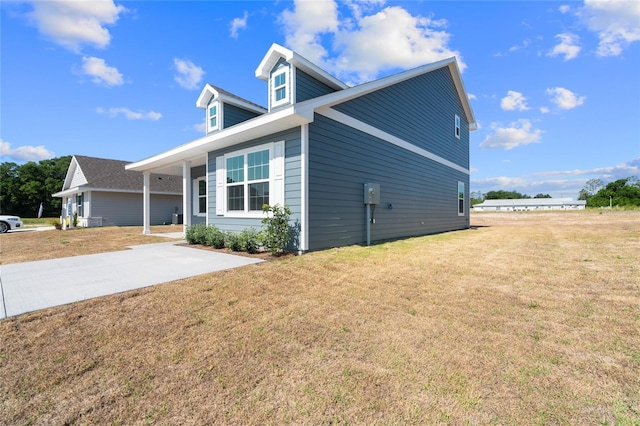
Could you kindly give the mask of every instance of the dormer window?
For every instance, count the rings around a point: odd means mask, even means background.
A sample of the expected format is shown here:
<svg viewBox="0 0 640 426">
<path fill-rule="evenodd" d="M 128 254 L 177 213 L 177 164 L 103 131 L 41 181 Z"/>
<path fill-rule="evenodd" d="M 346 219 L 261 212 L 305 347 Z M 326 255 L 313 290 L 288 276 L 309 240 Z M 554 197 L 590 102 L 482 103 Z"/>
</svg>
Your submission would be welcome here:
<svg viewBox="0 0 640 426">
<path fill-rule="evenodd" d="M 210 132 L 218 129 L 219 125 L 218 102 L 213 102 L 208 105 L 207 112 L 207 131 Z"/>
<path fill-rule="evenodd" d="M 277 102 L 282 100 L 286 98 L 286 73 L 277 74 L 274 78 L 275 101 Z"/>
<path fill-rule="evenodd" d="M 287 80 L 289 80 L 289 67 L 282 67 L 273 73 L 272 78 L 272 106 L 277 106 L 285 104 L 290 101 L 290 91 L 291 83 Z"/>
</svg>

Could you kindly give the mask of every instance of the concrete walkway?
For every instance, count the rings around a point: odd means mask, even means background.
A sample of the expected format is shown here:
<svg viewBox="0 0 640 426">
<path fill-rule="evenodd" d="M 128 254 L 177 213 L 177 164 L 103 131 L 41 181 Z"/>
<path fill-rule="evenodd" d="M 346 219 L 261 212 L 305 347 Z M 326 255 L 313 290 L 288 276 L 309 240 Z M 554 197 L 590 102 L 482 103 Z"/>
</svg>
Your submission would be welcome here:
<svg viewBox="0 0 640 426">
<path fill-rule="evenodd" d="M 133 247 L 129 250 L 40 261 L 4 265 L 0 265 L 0 280 L 2 287 L 0 310 L 0 319 L 41 309 L 135 289 L 203 274 L 263 262 L 259 259 L 225 254 L 186 246 L 176 245 L 185 241 L 174 241 L 165 243 L 147 244 Z"/>
</svg>

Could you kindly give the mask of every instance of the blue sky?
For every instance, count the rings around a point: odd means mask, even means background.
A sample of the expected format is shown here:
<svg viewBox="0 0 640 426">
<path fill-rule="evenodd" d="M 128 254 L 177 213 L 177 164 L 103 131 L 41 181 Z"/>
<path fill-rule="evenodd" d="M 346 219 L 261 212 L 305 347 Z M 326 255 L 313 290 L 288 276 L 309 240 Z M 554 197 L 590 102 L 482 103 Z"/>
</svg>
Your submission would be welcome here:
<svg viewBox="0 0 640 426">
<path fill-rule="evenodd" d="M 347 83 L 353 85 L 456 55 L 479 129 L 471 134 L 471 191 L 514 190 L 533 196 L 539 193 L 575 198 L 588 179 L 597 178 L 606 181 L 640 175 L 640 1 L 491 1 L 341 1 L 53 1 L 2 0 L 1 4 L 0 129 L 1 161 L 26 162 L 77 154 L 136 162 L 204 135 L 204 112 L 194 105 L 205 83 L 210 83 L 266 107 L 267 84 L 255 77 L 255 70 L 273 42 L 294 50 Z"/>
</svg>

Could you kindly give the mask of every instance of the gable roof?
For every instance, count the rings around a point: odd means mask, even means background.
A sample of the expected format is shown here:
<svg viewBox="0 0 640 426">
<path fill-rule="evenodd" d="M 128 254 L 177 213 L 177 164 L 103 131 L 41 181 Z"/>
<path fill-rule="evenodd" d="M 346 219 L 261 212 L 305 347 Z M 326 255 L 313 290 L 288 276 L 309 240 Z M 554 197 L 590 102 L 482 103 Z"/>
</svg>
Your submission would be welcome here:
<svg viewBox="0 0 640 426">
<path fill-rule="evenodd" d="M 107 159 L 77 155 L 73 157 L 66 175 L 62 190 L 52 196 L 61 197 L 84 191 L 135 192 L 142 193 L 143 185 L 143 175 L 141 171 L 126 170 L 127 161 Z M 151 193 L 182 194 L 182 181 L 171 175 L 151 174 Z"/>
<path fill-rule="evenodd" d="M 331 80 L 335 86 L 341 90 L 274 110 L 217 132 L 212 133 L 154 156 L 139 161 L 126 166 L 127 170 L 148 170 L 177 175 L 182 175 L 182 167 L 177 164 L 182 161 L 191 161 L 193 166 L 204 164 L 209 151 L 226 148 L 245 141 L 313 122 L 315 112 L 393 85 L 442 68 L 448 68 L 453 79 L 457 94 L 464 110 L 471 131 L 476 130 L 477 125 L 455 57 L 428 64 L 356 86 L 349 87 L 297 54 L 274 43 L 256 71 L 256 77 L 268 80 L 271 69 L 280 58 L 284 56 L 306 72 L 326 83 Z"/>
<path fill-rule="evenodd" d="M 225 103 L 233 105 L 243 109 L 255 112 L 259 114 L 263 114 L 267 112 L 267 109 L 261 106 L 240 97 L 218 87 L 207 83 L 201 92 L 201 93 L 196 102 L 196 106 L 200 108 L 206 109 L 207 106 L 212 98 L 219 99 Z"/>
<path fill-rule="evenodd" d="M 308 60 L 295 52 L 277 44 L 273 43 L 269 50 L 255 71 L 255 76 L 262 80 L 268 81 L 272 70 L 280 58 L 284 58 L 289 63 L 320 81 L 337 90 L 345 89 L 349 87 L 344 83 Z"/>
</svg>

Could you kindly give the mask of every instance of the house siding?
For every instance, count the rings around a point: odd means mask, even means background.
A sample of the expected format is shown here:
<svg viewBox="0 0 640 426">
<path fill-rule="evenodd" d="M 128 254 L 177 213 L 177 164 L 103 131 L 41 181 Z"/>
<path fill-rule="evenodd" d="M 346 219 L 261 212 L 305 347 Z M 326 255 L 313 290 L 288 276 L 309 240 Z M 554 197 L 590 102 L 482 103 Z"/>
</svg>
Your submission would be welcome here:
<svg viewBox="0 0 640 426">
<path fill-rule="evenodd" d="M 240 108 L 234 105 L 226 104 L 225 102 L 224 106 L 223 121 L 224 119 L 223 127 L 227 128 L 240 123 L 248 120 L 254 118 L 260 114 Z"/>
<path fill-rule="evenodd" d="M 363 183 L 380 183 L 380 203 L 374 211 L 375 224 L 371 224 L 371 241 L 382 240 L 441 232 L 469 227 L 468 201 L 469 175 L 420 156 L 320 115 L 316 115 L 314 121 L 309 127 L 309 250 L 362 243 L 366 241 L 366 210 L 363 200 Z M 458 181 L 465 182 L 465 216 L 458 216 Z"/>
<path fill-rule="evenodd" d="M 252 227 L 258 229 L 262 227 L 261 218 L 237 218 L 220 216 L 216 214 L 216 157 L 232 152 L 272 142 L 285 141 L 285 159 L 284 163 L 285 181 L 284 191 L 285 195 L 285 202 L 291 210 L 291 222 L 294 227 L 299 227 L 301 211 L 300 175 L 301 129 L 297 127 L 284 132 L 277 133 L 249 141 L 235 146 L 228 149 L 209 152 L 208 157 L 209 170 L 208 179 L 208 224 L 214 225 L 223 230 L 239 232 L 246 228 Z"/>
<path fill-rule="evenodd" d="M 468 169 L 469 165 L 469 124 L 455 87 L 453 78 L 447 66 L 341 104 L 334 106 L 334 109 L 380 129 L 399 138 Z M 455 114 L 461 118 L 461 139 L 455 137 Z"/>
<path fill-rule="evenodd" d="M 300 102 L 318 97 L 335 91 L 334 89 L 312 77 L 303 71 L 296 69 L 296 102 Z"/>
<path fill-rule="evenodd" d="M 90 201 L 91 205 L 91 217 L 102 217 L 102 226 L 138 226 L 142 225 L 143 219 L 142 213 L 143 207 L 143 194 L 135 193 L 107 192 L 91 191 Z M 150 221 L 150 225 L 157 225 L 167 223 L 171 223 L 172 215 L 177 207 L 180 213 L 182 209 L 182 198 L 178 195 L 168 195 L 152 194 L 150 197 L 150 210 L 151 214 Z"/>
</svg>

